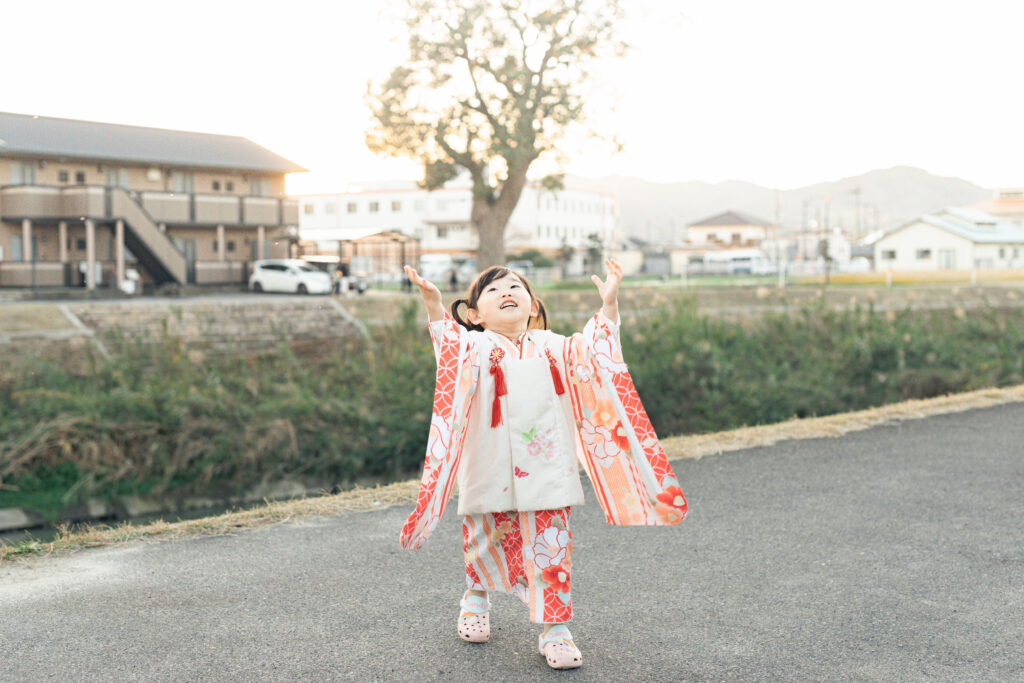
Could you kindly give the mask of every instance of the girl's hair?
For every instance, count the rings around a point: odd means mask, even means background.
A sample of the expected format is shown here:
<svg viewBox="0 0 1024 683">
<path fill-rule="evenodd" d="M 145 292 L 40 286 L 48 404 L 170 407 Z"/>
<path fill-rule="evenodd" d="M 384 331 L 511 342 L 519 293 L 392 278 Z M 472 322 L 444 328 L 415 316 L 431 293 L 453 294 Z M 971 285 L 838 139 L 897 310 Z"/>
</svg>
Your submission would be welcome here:
<svg viewBox="0 0 1024 683">
<path fill-rule="evenodd" d="M 542 301 L 534 295 L 530 284 L 526 277 L 506 267 L 497 265 L 490 267 L 479 274 L 471 284 L 466 298 L 453 301 L 450 307 L 451 314 L 458 324 L 470 330 L 477 331 L 484 331 L 483 327 L 464 320 L 457 311 L 463 303 L 467 308 L 476 309 L 480 295 L 489 284 L 510 274 L 514 275 L 522 282 L 532 301 L 536 301 L 538 305 L 538 316 L 530 319 L 527 329 L 548 329 L 548 321 L 545 307 Z"/>
</svg>

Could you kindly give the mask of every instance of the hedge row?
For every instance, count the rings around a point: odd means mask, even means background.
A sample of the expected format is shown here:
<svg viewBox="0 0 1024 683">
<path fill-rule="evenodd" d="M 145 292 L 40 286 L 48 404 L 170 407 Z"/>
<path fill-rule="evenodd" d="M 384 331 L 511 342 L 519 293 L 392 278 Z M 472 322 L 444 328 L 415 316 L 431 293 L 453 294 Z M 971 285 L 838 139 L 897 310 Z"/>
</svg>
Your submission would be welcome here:
<svg viewBox="0 0 1024 683">
<path fill-rule="evenodd" d="M 112 498 L 128 493 L 167 497 L 233 495 L 263 483 L 291 477 L 314 486 L 347 485 L 359 477 L 400 478 L 418 471 L 424 451 L 433 389 L 434 358 L 417 302 L 411 302 L 393 326 L 374 328 L 371 339 L 335 340 L 291 346 L 282 342 L 265 354 L 204 355 L 183 349 L 176 340 L 127 346 L 111 359 L 95 358 L 84 372 L 36 360 L 0 371 L 0 508 L 23 503 L 54 510 L 88 497 Z M 884 312 L 861 308 L 837 312 L 818 307 L 733 321 L 699 315 L 692 304 L 676 302 L 622 330 L 625 356 L 656 430 L 663 435 L 696 433 L 865 408 L 907 399 L 1024 382 L 1024 317 L 1019 309 L 992 309 Z"/>
</svg>

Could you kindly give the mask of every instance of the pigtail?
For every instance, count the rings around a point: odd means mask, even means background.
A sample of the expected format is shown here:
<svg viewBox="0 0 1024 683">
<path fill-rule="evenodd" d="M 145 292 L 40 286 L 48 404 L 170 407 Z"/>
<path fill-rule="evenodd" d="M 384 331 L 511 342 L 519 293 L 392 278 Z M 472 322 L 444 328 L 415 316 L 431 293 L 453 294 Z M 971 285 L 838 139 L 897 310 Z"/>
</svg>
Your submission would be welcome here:
<svg viewBox="0 0 1024 683">
<path fill-rule="evenodd" d="M 458 312 L 458 308 L 463 304 L 469 307 L 469 302 L 465 299 L 457 299 L 452 302 L 450 309 L 451 315 L 458 324 L 467 329 L 473 331 L 483 331 L 482 327 L 478 325 L 474 325 L 468 322 L 461 317 Z"/>
<path fill-rule="evenodd" d="M 529 328 L 547 330 L 548 328 L 548 319 L 545 306 L 542 300 L 538 297 L 534 296 L 531 291 L 534 300 L 538 305 L 538 314 L 536 318 L 532 318 L 528 327 Z"/>
</svg>

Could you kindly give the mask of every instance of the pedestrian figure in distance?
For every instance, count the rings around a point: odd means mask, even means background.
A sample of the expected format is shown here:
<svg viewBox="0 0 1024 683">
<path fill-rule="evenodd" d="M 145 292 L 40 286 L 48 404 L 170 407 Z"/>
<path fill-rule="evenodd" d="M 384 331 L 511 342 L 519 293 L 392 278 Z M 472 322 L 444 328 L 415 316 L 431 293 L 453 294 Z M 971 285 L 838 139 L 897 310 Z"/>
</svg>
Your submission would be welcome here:
<svg viewBox="0 0 1024 683">
<path fill-rule="evenodd" d="M 572 616 L 570 584 L 573 545 L 570 524 L 571 507 L 584 503 L 577 458 L 589 474 L 608 522 L 615 525 L 676 525 L 684 519 L 687 503 L 638 397 L 620 351 L 617 293 L 623 270 L 615 261 L 605 261 L 607 279 L 592 276 L 603 304 L 581 332 L 567 338 L 547 330 L 547 312 L 526 278 L 503 266 L 493 266 L 476 277 L 465 299 L 456 299 L 446 311 L 439 289 L 407 265 L 404 270 L 423 296 L 437 362 L 435 396 L 422 481 L 416 506 L 403 526 L 399 543 L 409 549 L 420 547 L 441 520 L 455 479 L 459 484 L 458 514 L 463 516 L 463 550 L 467 588 L 460 603 L 457 632 L 465 642 L 487 642 L 490 631 L 488 590 L 511 592 L 528 605 L 530 622 L 544 624 L 537 648 L 553 669 L 580 667 L 583 658 L 565 624 Z"/>
</svg>

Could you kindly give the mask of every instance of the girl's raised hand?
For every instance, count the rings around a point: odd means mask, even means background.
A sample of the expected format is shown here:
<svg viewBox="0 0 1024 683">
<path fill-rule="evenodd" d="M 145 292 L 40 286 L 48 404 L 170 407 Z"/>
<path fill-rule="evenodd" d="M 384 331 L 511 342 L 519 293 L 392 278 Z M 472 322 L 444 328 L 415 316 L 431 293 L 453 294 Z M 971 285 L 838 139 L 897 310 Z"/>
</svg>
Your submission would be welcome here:
<svg viewBox="0 0 1024 683">
<path fill-rule="evenodd" d="M 404 265 L 404 270 L 410 281 L 418 287 L 428 313 L 428 316 L 431 321 L 442 320 L 444 311 L 441 293 L 437 287 L 432 283 L 419 275 L 415 269 L 408 265 Z"/>
<path fill-rule="evenodd" d="M 617 304 L 617 296 L 619 285 L 622 279 L 623 272 L 621 267 L 616 261 L 607 259 L 604 261 L 607 273 L 607 278 L 603 281 L 596 275 L 592 275 L 592 280 L 597 287 L 604 305 L 608 306 Z"/>
<path fill-rule="evenodd" d="M 603 303 L 602 312 L 609 321 L 618 321 L 618 310 L 617 295 L 623 272 L 621 267 L 615 260 L 607 259 L 604 261 L 607 273 L 606 279 L 602 281 L 597 275 L 592 275 L 592 280 L 597 287 Z"/>
</svg>

